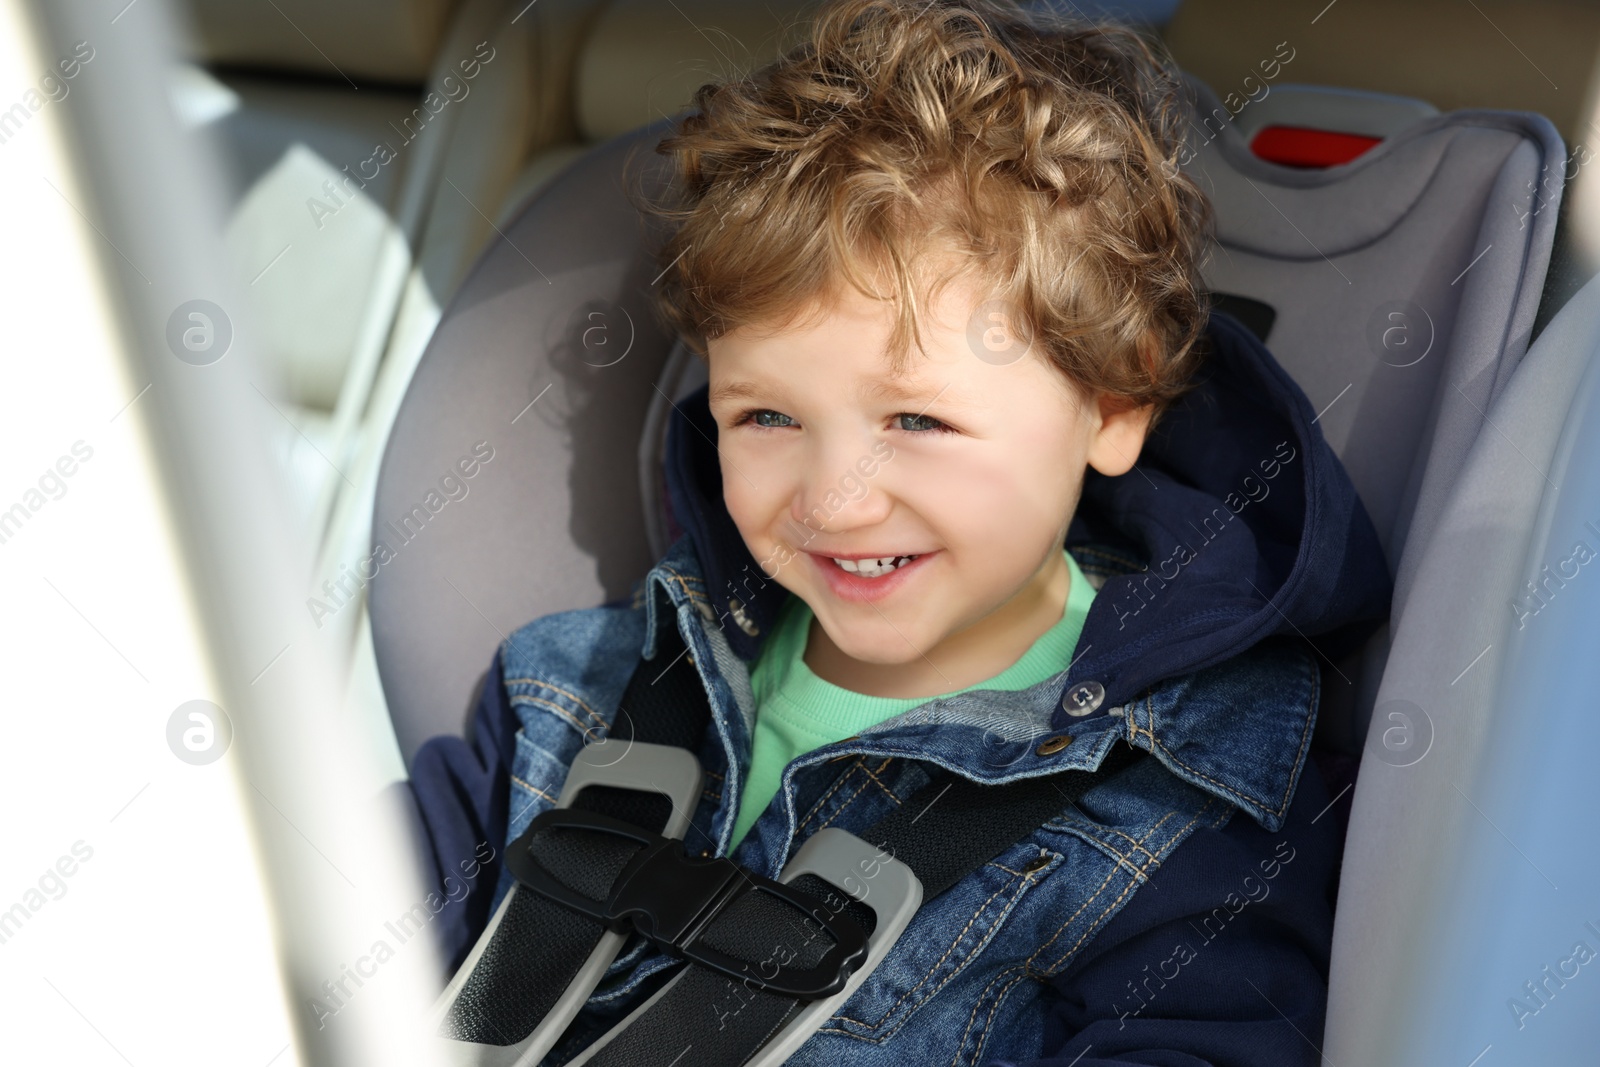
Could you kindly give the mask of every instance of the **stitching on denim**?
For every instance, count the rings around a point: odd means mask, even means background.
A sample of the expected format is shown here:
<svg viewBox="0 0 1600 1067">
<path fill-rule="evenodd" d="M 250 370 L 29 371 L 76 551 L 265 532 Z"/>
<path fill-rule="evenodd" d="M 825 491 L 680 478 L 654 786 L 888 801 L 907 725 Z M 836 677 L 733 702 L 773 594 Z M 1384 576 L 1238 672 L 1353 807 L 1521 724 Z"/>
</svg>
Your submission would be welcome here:
<svg viewBox="0 0 1600 1067">
<path fill-rule="evenodd" d="M 553 804 L 558 803 L 557 798 L 517 776 L 511 775 L 511 782 L 522 787 Z"/>
<path fill-rule="evenodd" d="M 1297 776 L 1291 774 L 1283 795 L 1276 808 L 1268 808 L 1263 800 L 1241 792 L 1203 773 L 1183 762 L 1150 732 L 1152 744 L 1166 753 L 1173 763 L 1248 804 L 1260 807 L 1276 815 L 1282 815 L 1287 809 Z M 1307 714 L 1296 758 L 1297 767 L 1304 757 L 1311 735 L 1314 716 Z M 1313 684 L 1313 706 L 1317 696 L 1317 687 Z"/>
<path fill-rule="evenodd" d="M 698 592 L 687 587 L 679 580 L 678 584 L 682 590 L 684 597 L 693 604 L 702 605 L 715 612 L 715 606 L 704 593 Z"/>
<path fill-rule="evenodd" d="M 1114 866 L 1102 883 L 1058 929 L 1052 937 L 1042 945 L 1030 956 L 1025 965 L 1031 969 L 1034 960 L 1059 938 L 1065 931 L 1100 895 L 1121 870 L 1121 866 Z"/>
<path fill-rule="evenodd" d="M 992 977 L 974 1002 L 970 1016 L 966 1016 L 966 1029 L 962 1031 L 962 1040 L 955 1048 L 955 1056 L 950 1059 L 950 1067 L 955 1067 L 962 1062 L 962 1049 L 966 1047 L 966 1041 L 973 1036 L 973 1026 L 978 1020 L 978 1009 L 984 1007 L 984 994 L 995 988 L 995 983 L 1018 968 L 1009 967 Z M 1025 971 L 1009 981 L 995 998 L 995 1003 L 989 1009 L 989 1019 L 983 1022 L 986 1027 L 994 1022 L 995 1010 L 1005 1002 L 1005 996 L 1027 973 Z M 975 1065 L 982 1056 L 982 1048 L 975 1048 L 972 1061 Z"/>
<path fill-rule="evenodd" d="M 1302 766 L 1308 751 L 1312 733 L 1312 728 L 1320 703 L 1320 669 L 1316 661 L 1308 655 L 1303 655 L 1302 660 L 1306 667 L 1311 693 L 1306 725 L 1303 729 L 1300 749 L 1297 755 L 1296 767 Z M 1287 811 L 1293 790 L 1298 778 L 1298 774 L 1293 774 L 1285 790 L 1284 796 L 1280 803 L 1280 811 Z"/>
<path fill-rule="evenodd" d="M 1027 976 L 1027 971 L 1023 971 L 1004 985 L 1006 988 L 995 994 L 995 1004 L 989 1006 L 989 1016 L 984 1021 L 984 1032 L 973 1050 L 973 1065 L 980 1064 L 984 1058 L 984 1046 L 989 1045 L 989 1034 L 995 1032 L 995 1017 L 1000 1011 L 1000 1007 L 1011 994 L 1011 990 Z"/>
<path fill-rule="evenodd" d="M 1122 868 L 1135 875 L 1143 873 L 1151 866 L 1157 867 L 1161 865 L 1159 858 L 1141 846 L 1141 851 L 1145 851 L 1148 858 L 1140 863 L 1135 863 L 1129 856 L 1119 852 L 1114 853 L 1115 861 L 1118 867 Z"/>
<path fill-rule="evenodd" d="M 1129 707 L 1125 712 L 1123 717 L 1127 726 L 1129 744 L 1137 746 L 1137 740 L 1141 732 L 1150 739 L 1152 747 L 1155 743 L 1155 735 L 1149 727 L 1141 728 L 1136 721 L 1137 717 L 1133 708 Z M 1153 704 L 1154 687 L 1145 690 L 1143 701 L 1147 721 L 1153 722 L 1154 717 Z"/>
<path fill-rule="evenodd" d="M 864 766 L 863 758 L 858 756 L 855 762 L 843 770 L 830 787 L 814 804 L 796 828 L 796 835 L 808 825 L 817 815 L 828 800 L 852 775 L 857 768 Z"/>
<path fill-rule="evenodd" d="M 1145 847 L 1141 841 L 1122 831 L 1111 827 L 1097 826 L 1101 831 L 1115 835 L 1124 839 L 1132 845 L 1134 851 L 1144 852 L 1147 857 L 1153 858 L 1154 854 L 1149 849 Z"/>
<path fill-rule="evenodd" d="M 863 764 L 861 768 L 868 776 L 875 783 L 882 789 L 897 806 L 901 804 L 900 798 L 877 777 L 878 773 L 882 773 L 894 757 L 886 757 L 877 769 L 877 773 Z"/>
<path fill-rule="evenodd" d="M 1140 884 L 1138 878 L 1133 878 L 1117 898 L 1100 913 L 1064 956 L 1051 965 L 1049 972 L 1056 972 L 1097 929 L 1100 921 L 1108 914 Z M 1202 817 L 1206 809 L 1216 802 L 1216 798 L 1209 798 L 1201 810 L 1179 831 L 1170 838 L 1167 846 L 1163 848 L 1161 855 L 1165 855 L 1185 836 L 1187 831 Z M 1139 874 L 1147 874 L 1149 867 L 1159 861 L 1153 860 L 1146 863 L 1140 870 Z"/>
<path fill-rule="evenodd" d="M 1081 936 L 1066 953 L 1040 973 L 1046 975 L 1057 973 L 1090 936 L 1097 932 L 1100 921 L 1113 911 L 1140 883 L 1136 876 L 1125 886 L 1121 894 L 1096 917 Z M 1186 837 L 1187 832 L 1205 813 L 1212 805 L 1218 802 L 1218 797 L 1207 798 L 1206 803 L 1186 825 L 1170 837 L 1160 853 L 1162 858 Z M 1146 875 L 1151 864 L 1159 864 L 1159 860 L 1150 860 L 1138 872 Z M 1037 953 L 1027 961 L 1031 964 Z"/>
<path fill-rule="evenodd" d="M 699 583 L 700 579 L 687 577 L 668 567 L 663 567 L 662 570 L 669 575 L 678 586 L 686 598 L 694 602 L 703 603 L 710 607 L 710 601 L 703 592 L 690 588 L 689 581 Z"/>
<path fill-rule="evenodd" d="M 871 783 L 870 779 L 862 781 L 860 786 L 838 808 L 820 825 L 819 829 L 828 827 L 847 810 L 866 788 Z M 862 771 L 867 770 L 863 761 L 858 757 L 857 765 Z"/>
<path fill-rule="evenodd" d="M 1105 880 L 1074 914 L 1066 919 L 1053 936 L 1036 950 L 1026 963 L 1031 967 L 1032 961 L 1057 940 L 1066 929 L 1086 909 L 1090 906 L 1116 875 L 1118 869 L 1113 869 L 1107 876 Z M 1150 828 L 1140 842 L 1149 840 L 1167 821 L 1175 816 L 1177 812 L 1168 812 Z"/>
<path fill-rule="evenodd" d="M 672 575 L 674 579 L 686 583 L 693 583 L 703 585 L 704 581 L 703 577 L 678 571 L 676 568 L 663 564 L 659 568 L 666 573 Z"/>
<path fill-rule="evenodd" d="M 1258 798 L 1242 792 L 1196 769 L 1180 760 L 1165 745 L 1158 741 L 1154 741 L 1155 746 L 1167 755 L 1175 765 L 1183 769 L 1252 807 L 1259 807 L 1275 814 L 1281 814 L 1281 809 L 1269 808 Z"/>
<path fill-rule="evenodd" d="M 609 723 L 597 713 L 578 695 L 562 687 L 530 676 L 504 680 L 507 686 L 515 684 L 527 684 L 541 687 L 553 691 L 574 701 L 603 729 L 609 727 Z"/>
<path fill-rule="evenodd" d="M 1157 742 L 1153 730 L 1154 717 L 1153 698 L 1153 688 L 1146 690 L 1144 702 L 1147 722 L 1151 724 L 1145 727 L 1143 731 L 1150 740 L 1153 747 Z M 1134 737 L 1139 732 L 1138 727 L 1134 725 Z"/>
<path fill-rule="evenodd" d="M 1141 840 L 1134 838 L 1125 832 L 1115 828 L 1094 823 L 1090 820 L 1095 829 L 1101 832 L 1114 835 L 1123 839 L 1129 843 L 1134 851 L 1144 852 L 1147 857 L 1153 858 L 1153 853 L 1143 845 Z M 1066 830 L 1070 828 L 1070 824 L 1062 821 L 1060 825 L 1061 829 Z M 1053 828 L 1052 824 L 1056 823 L 1057 819 L 1053 819 L 1044 825 L 1048 828 Z"/>
<path fill-rule="evenodd" d="M 909 989 L 873 1023 L 868 1023 L 837 1013 L 834 1017 L 870 1029 L 877 1029 L 932 977 L 955 950 L 973 926 L 998 896 L 1018 883 L 1014 878 L 1005 882 L 975 911 L 938 960 L 933 963 L 919 981 Z M 990 927 L 989 936 L 1002 924 L 1021 896 L 1024 885 L 995 917 Z M 937 987 L 918 1000 L 919 1004 L 936 994 L 957 973 L 952 971 Z M 990 862 L 989 866 L 999 866 Z"/>
<path fill-rule="evenodd" d="M 544 705 L 571 723 L 587 738 L 591 739 L 596 736 L 595 728 L 582 722 L 560 705 L 546 699 L 529 695 L 518 694 L 510 696 L 510 703 L 515 704 L 529 704 Z"/>
</svg>

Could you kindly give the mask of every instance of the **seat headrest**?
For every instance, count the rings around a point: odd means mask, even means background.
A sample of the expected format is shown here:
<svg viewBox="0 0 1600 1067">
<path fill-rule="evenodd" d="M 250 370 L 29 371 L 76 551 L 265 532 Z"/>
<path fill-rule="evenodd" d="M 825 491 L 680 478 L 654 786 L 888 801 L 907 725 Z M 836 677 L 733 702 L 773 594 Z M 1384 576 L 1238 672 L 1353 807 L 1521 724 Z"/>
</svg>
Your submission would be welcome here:
<svg viewBox="0 0 1600 1067">
<path fill-rule="evenodd" d="M 450 18 L 460 0 L 271 0 L 192 0 L 186 5 L 192 16 L 194 59 L 204 63 L 298 71 L 331 77 L 409 84 L 424 84 Z"/>
<path fill-rule="evenodd" d="M 775 59 L 805 38 L 816 0 L 773 0 L 759 4 L 743 0 L 699 0 L 683 7 L 654 0 L 618 0 L 601 14 L 584 49 L 577 73 L 576 104 L 578 127 L 586 141 L 604 141 L 686 108 L 701 84 L 743 74 Z"/>
</svg>

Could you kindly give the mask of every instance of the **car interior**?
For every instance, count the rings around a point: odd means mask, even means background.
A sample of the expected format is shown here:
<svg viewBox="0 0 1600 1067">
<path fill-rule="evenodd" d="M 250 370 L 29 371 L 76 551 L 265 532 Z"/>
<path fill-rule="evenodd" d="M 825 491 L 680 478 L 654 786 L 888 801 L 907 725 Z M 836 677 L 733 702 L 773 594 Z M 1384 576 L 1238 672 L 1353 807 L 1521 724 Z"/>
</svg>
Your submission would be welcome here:
<svg viewBox="0 0 1600 1067">
<path fill-rule="evenodd" d="M 1345 836 L 1323 1057 L 1329 1063 L 1581 1063 L 1600 1013 L 1570 1009 L 1512 1027 L 1505 1002 L 1576 936 L 1593 862 L 1560 845 L 1593 833 L 1573 790 L 1592 789 L 1595 731 L 1578 666 L 1594 657 L 1580 642 L 1600 598 L 1560 592 L 1584 579 L 1548 570 L 1588 536 L 1590 457 L 1600 454 L 1593 352 L 1600 348 L 1600 190 L 1585 145 L 1600 135 L 1600 7 L 1567 0 L 1321 0 L 1291 4 L 1261 0 L 1055 1 L 1057 10 L 1140 25 L 1172 52 L 1194 95 L 1186 169 L 1210 195 L 1217 219 L 1204 277 L 1214 303 L 1258 335 L 1305 391 L 1377 528 L 1395 584 L 1391 618 L 1358 654 L 1323 665 L 1317 744 Z M 343 716 L 394 782 L 429 736 L 463 733 L 496 646 L 530 618 L 623 598 L 669 545 L 662 453 L 671 406 L 706 382 L 704 365 L 653 317 L 648 293 L 659 270 L 621 178 L 641 166 L 658 192 L 666 180 L 651 151 L 702 83 L 754 69 L 799 39 L 811 2 L 771 0 L 184 0 L 184 57 L 166 86 L 175 110 L 225 175 L 226 239 L 268 362 L 284 385 L 272 451 L 292 492 L 292 523 L 317 560 L 305 578 L 307 610 L 342 652 Z M 477 476 L 437 507 L 439 481 L 473 455 Z M 1520 854 L 1546 839 L 1575 866 L 1563 874 Z M 377 540 L 389 542 L 396 561 L 373 563 Z"/>
</svg>

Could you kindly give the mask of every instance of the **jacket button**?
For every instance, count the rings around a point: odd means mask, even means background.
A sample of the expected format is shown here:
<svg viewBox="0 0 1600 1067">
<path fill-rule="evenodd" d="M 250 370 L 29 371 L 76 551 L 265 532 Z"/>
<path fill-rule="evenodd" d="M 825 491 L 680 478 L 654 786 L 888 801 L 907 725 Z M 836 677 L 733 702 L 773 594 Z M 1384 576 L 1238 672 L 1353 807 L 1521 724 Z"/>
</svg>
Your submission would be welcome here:
<svg viewBox="0 0 1600 1067">
<path fill-rule="evenodd" d="M 1051 857 L 1047 854 L 1041 854 L 1024 866 L 1021 870 L 1022 875 L 1031 875 L 1047 867 L 1051 862 Z"/>
<path fill-rule="evenodd" d="M 1100 706 L 1105 697 L 1105 689 L 1101 683 L 1092 680 L 1077 684 L 1068 690 L 1064 695 L 1061 703 L 1064 710 L 1071 716 L 1079 717 L 1090 714 Z"/>
<path fill-rule="evenodd" d="M 1044 758 L 1058 753 L 1072 744 L 1073 738 L 1069 735 L 1062 734 L 1046 738 L 1036 749 L 1036 754 Z"/>
<path fill-rule="evenodd" d="M 703 619 L 707 621 L 714 621 L 715 616 L 713 610 L 709 604 L 705 602 L 696 600 L 695 605 L 696 609 Z"/>
<path fill-rule="evenodd" d="M 759 635 L 759 628 L 748 616 L 741 601 L 737 597 L 729 600 L 729 608 L 737 625 L 748 635 L 752 637 Z"/>
</svg>

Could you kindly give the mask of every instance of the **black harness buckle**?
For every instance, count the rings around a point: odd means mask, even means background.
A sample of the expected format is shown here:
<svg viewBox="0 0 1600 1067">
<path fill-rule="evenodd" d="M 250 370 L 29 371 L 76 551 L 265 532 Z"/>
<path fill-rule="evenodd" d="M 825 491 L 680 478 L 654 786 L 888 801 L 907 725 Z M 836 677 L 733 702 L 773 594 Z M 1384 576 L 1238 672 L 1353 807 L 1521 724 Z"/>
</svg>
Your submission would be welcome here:
<svg viewBox="0 0 1600 1067">
<path fill-rule="evenodd" d="M 831 910 L 823 901 L 783 883 L 753 873 L 726 858 L 688 857 L 681 839 L 664 837 L 626 822 L 581 809 L 556 808 L 538 815 L 508 852 L 505 860 L 512 874 L 528 889 L 618 931 L 631 928 L 676 956 L 718 972 L 751 988 L 803 1000 L 815 1000 L 839 993 L 868 955 L 868 934 L 844 912 Z M 806 967 L 743 959 L 706 944 L 701 935 L 729 907 L 752 892 L 768 894 L 818 925 L 817 934 L 832 941 L 814 965 Z M 603 835 L 616 844 L 636 846 L 603 898 L 591 894 L 589 863 L 577 855 L 595 856 L 593 835 Z M 589 843 L 573 839 L 557 844 L 558 835 L 589 835 Z M 571 865 L 557 858 L 569 845 L 574 853 Z"/>
</svg>

